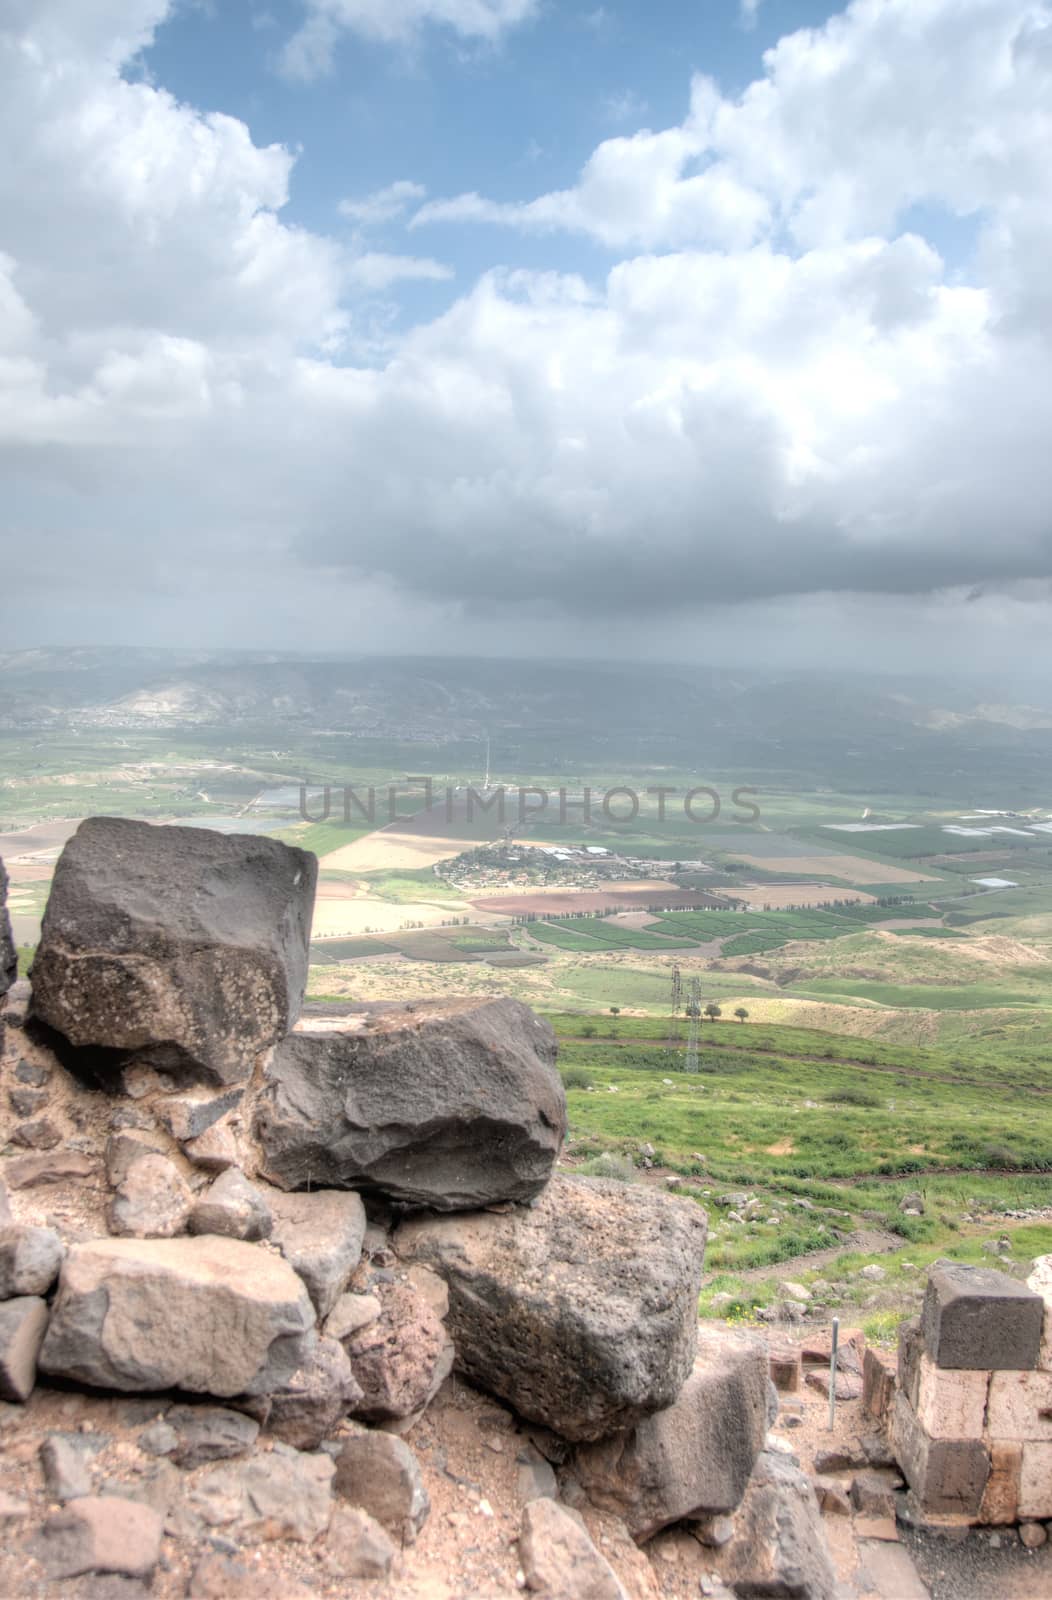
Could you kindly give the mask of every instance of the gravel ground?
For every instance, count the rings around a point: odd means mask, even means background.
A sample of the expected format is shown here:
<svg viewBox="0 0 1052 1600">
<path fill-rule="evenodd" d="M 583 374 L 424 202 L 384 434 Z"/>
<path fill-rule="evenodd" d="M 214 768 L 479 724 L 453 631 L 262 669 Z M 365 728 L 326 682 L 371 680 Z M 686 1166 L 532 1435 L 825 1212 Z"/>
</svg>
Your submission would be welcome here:
<svg viewBox="0 0 1052 1600">
<path fill-rule="evenodd" d="M 1038 1551 L 1028 1551 L 1019 1542 L 1012 1529 L 1000 1532 L 1001 1548 L 995 1548 L 990 1542 L 990 1533 L 972 1530 L 965 1539 L 956 1540 L 937 1533 L 919 1530 L 900 1524 L 900 1534 L 934 1600 L 1049 1600 L 1052 1595 L 1052 1540 Z"/>
</svg>

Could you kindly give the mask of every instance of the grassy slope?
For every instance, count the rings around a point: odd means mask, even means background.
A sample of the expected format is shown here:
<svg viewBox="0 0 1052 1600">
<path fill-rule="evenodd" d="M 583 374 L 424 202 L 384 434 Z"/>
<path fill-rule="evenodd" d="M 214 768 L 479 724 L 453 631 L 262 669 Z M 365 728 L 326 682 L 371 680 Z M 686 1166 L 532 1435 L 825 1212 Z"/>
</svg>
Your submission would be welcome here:
<svg viewBox="0 0 1052 1600">
<path fill-rule="evenodd" d="M 892 1315 L 911 1299 L 926 1263 L 940 1254 L 983 1260 L 982 1241 L 997 1234 L 998 1226 L 964 1223 L 964 1216 L 1048 1205 L 1052 1167 L 1052 1065 L 974 1046 L 963 1061 L 951 1052 L 849 1040 L 817 1031 L 726 1022 L 705 1025 L 699 1074 L 688 1075 L 657 1041 L 652 1018 L 594 1017 L 595 1038 L 581 1038 L 582 1017 L 562 1014 L 553 1019 L 562 1039 L 560 1061 L 569 1086 L 572 1165 L 606 1150 L 637 1161 L 642 1144 L 653 1146 L 657 1164 L 685 1175 L 688 1188 L 709 1211 L 714 1233 L 706 1258 L 711 1277 L 704 1301 L 729 1292 L 742 1310 L 770 1301 L 776 1287 L 767 1272 L 811 1250 L 835 1250 L 835 1259 L 793 1264 L 792 1277 L 832 1283 L 836 1303 L 863 1301 L 874 1288 L 857 1274 L 866 1261 L 881 1261 L 887 1276 L 876 1298 Z M 1052 1224 L 1035 1221 L 1011 1230 L 1009 1258 L 1021 1262 L 1052 1248 Z M 890 1254 L 859 1253 L 838 1240 L 860 1228 L 898 1235 L 903 1246 Z M 742 1189 L 764 1201 L 761 1214 L 743 1224 L 730 1223 L 719 1196 Z M 919 1190 L 925 1196 L 926 1216 L 905 1217 L 899 1207 L 905 1193 Z"/>
</svg>

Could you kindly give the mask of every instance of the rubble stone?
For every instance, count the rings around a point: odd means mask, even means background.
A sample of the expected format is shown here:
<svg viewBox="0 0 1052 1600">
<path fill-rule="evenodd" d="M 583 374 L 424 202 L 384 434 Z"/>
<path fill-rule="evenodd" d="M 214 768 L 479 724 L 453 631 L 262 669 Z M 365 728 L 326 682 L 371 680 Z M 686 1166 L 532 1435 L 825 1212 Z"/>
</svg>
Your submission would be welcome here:
<svg viewBox="0 0 1052 1600">
<path fill-rule="evenodd" d="M 224 1397 L 273 1391 L 305 1361 L 315 1338 L 313 1309 L 301 1282 L 282 1259 L 258 1246 L 213 1236 L 164 1240 L 106 1240 L 74 1245 L 65 1259 L 40 1364 L 47 1373 L 108 1389 L 154 1391 L 175 1387 Z"/>
<path fill-rule="evenodd" d="M 415 1456 L 402 1439 L 384 1432 L 363 1432 L 350 1437 L 336 1460 L 335 1492 L 368 1512 L 395 1538 L 407 1545 L 414 1542 L 429 1513 L 430 1502 Z"/>
<path fill-rule="evenodd" d="M 45 1301 L 39 1297 L 25 1296 L 11 1299 L 0 1304 L 0 1399 L 22 1403 L 28 1399 L 35 1385 L 38 1357 L 48 1324 L 48 1309 Z"/>
<path fill-rule="evenodd" d="M 175 1165 L 162 1154 L 148 1154 L 132 1163 L 110 1202 L 108 1213 L 109 1229 L 115 1235 L 139 1239 L 156 1238 L 171 1238 L 183 1232 L 191 1215 L 193 1204 L 192 1193 Z"/>
<path fill-rule="evenodd" d="M 360 1260 L 366 1223 L 363 1203 L 356 1193 L 336 1190 L 313 1189 L 309 1192 L 287 1194 L 273 1190 L 268 1197 L 272 1218 L 272 1241 L 304 1282 L 321 1321 L 328 1316 Z"/>
<path fill-rule="evenodd" d="M 53 1229 L 12 1222 L 0 1227 L 0 1301 L 22 1296 L 44 1296 L 49 1292 L 58 1274 L 65 1250 L 58 1233 Z"/>
<path fill-rule="evenodd" d="M 115 1573 L 135 1577 L 149 1577 L 160 1559 L 163 1524 L 161 1516 L 148 1506 L 115 1496 L 88 1496 L 74 1501 L 62 1510 L 49 1516 L 43 1525 L 38 1543 L 44 1565 L 52 1579 L 70 1578 L 89 1573 Z"/>
<path fill-rule="evenodd" d="M 272 1215 L 265 1195 L 236 1168 L 230 1168 L 219 1175 L 194 1205 L 189 1220 L 190 1233 L 218 1235 L 251 1242 L 268 1238 L 272 1228 Z"/>
<path fill-rule="evenodd" d="M 543 1594 L 545 1600 L 628 1600 L 625 1591 L 609 1562 L 597 1550 L 584 1526 L 553 1500 L 543 1498 L 532 1501 L 523 1511 L 519 1542 L 520 1557 L 527 1587 Z"/>
</svg>

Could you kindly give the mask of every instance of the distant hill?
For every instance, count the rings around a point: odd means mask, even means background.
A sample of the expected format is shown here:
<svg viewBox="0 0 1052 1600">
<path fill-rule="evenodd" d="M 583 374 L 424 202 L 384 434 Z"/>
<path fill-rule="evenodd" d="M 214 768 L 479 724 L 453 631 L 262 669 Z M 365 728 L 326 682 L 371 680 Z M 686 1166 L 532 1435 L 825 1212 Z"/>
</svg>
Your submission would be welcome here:
<svg viewBox="0 0 1052 1600">
<path fill-rule="evenodd" d="M 402 742 L 448 743 L 494 737 L 506 770 L 513 760 L 522 772 L 534 758 L 547 773 L 560 770 L 560 760 L 683 766 L 763 771 L 791 786 L 808 772 L 841 782 L 856 775 L 893 792 L 899 775 L 939 777 L 996 762 L 1004 782 L 1042 784 L 1052 776 L 1052 705 L 1017 702 L 987 683 L 974 685 L 857 673 L 649 664 L 298 656 L 275 653 L 75 648 L 0 653 L 0 729 L 112 728 L 175 729 L 295 728 Z"/>
</svg>

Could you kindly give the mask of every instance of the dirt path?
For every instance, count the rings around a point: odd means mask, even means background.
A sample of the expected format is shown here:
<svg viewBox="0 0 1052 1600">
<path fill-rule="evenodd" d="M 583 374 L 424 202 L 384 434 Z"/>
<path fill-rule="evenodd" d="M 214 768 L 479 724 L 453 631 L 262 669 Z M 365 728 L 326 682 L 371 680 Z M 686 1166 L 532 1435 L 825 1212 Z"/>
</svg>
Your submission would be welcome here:
<svg viewBox="0 0 1052 1600">
<path fill-rule="evenodd" d="M 809 1270 L 826 1266 L 846 1254 L 884 1254 L 903 1248 L 906 1242 L 900 1237 L 881 1230 L 862 1229 L 854 1231 L 844 1237 L 837 1245 L 791 1257 L 767 1266 L 741 1270 L 726 1268 L 719 1273 L 707 1274 L 702 1287 L 717 1276 L 731 1274 L 744 1282 L 760 1282 L 776 1274 L 791 1274 L 791 1270 Z"/>
</svg>

